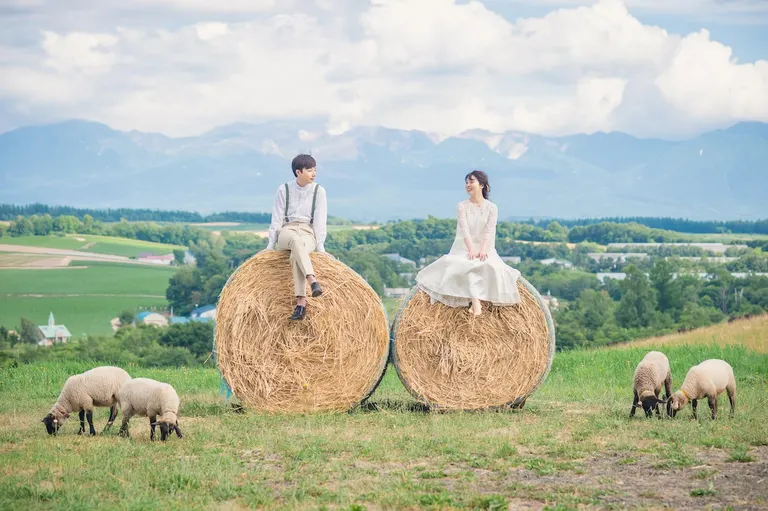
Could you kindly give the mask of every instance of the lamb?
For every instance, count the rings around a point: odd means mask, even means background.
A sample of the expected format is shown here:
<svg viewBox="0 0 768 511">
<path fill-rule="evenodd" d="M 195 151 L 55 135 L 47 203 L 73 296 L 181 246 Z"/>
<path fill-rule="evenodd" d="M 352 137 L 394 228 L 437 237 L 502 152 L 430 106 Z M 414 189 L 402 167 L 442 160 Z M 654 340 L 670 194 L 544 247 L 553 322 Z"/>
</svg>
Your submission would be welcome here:
<svg viewBox="0 0 768 511">
<path fill-rule="evenodd" d="M 109 419 L 102 433 L 109 429 L 117 417 L 117 394 L 123 383 L 130 380 L 130 375 L 122 368 L 110 366 L 101 366 L 76 375 L 70 376 L 66 381 L 60 395 L 48 414 L 41 421 L 45 426 L 49 435 L 55 435 L 73 410 L 79 411 L 80 427 L 78 434 L 83 434 L 85 430 L 85 417 L 88 421 L 90 435 L 96 435 L 92 416 L 94 407 L 110 407 Z"/>
<path fill-rule="evenodd" d="M 697 400 L 707 397 L 713 420 L 717 418 L 717 397 L 726 389 L 730 404 L 730 417 L 734 417 L 735 407 L 735 394 L 736 390 L 735 379 L 732 367 L 725 361 L 717 359 L 710 359 L 690 368 L 680 389 L 672 395 L 670 409 L 673 417 L 691 400 L 693 412 L 693 418 L 697 420 Z"/>
<path fill-rule="evenodd" d="M 630 418 L 634 416 L 636 409 L 642 406 L 647 417 L 651 417 L 653 409 L 661 419 L 658 405 L 667 403 L 671 395 L 671 373 L 669 361 L 663 353 L 656 351 L 651 351 L 646 354 L 636 368 L 633 381 L 633 402 L 630 412 Z M 658 398 L 663 384 L 666 396 L 663 400 Z"/>
<path fill-rule="evenodd" d="M 155 427 L 159 424 L 161 435 L 161 441 L 166 441 L 169 434 L 175 432 L 179 439 L 183 436 L 178 424 L 178 412 L 180 401 L 174 388 L 169 384 L 146 378 L 135 378 L 125 383 L 119 391 L 118 398 L 123 414 L 122 426 L 118 434 L 128 437 L 128 421 L 135 415 L 149 417 L 151 430 L 150 439 L 154 442 L 155 434 Z"/>
</svg>

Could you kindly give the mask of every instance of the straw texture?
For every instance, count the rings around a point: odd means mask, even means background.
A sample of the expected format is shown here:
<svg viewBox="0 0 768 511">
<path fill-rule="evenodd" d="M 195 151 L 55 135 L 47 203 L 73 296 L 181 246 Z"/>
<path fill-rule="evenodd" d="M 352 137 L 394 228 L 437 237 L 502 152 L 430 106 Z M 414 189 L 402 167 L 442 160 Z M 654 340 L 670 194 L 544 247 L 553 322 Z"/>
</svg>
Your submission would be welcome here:
<svg viewBox="0 0 768 511">
<path fill-rule="evenodd" d="M 341 411 L 351 409 L 372 393 L 385 369 L 389 351 L 387 319 L 380 299 L 369 285 L 353 270 L 326 254 L 314 252 L 310 256 L 318 279 L 324 291 L 322 296 L 308 299 L 307 316 L 301 321 L 289 321 L 295 302 L 288 252 L 268 251 L 255 255 L 243 263 L 230 278 L 221 293 L 218 305 L 215 336 L 216 358 L 221 374 L 236 397 L 247 407 L 271 413 Z"/>
<path fill-rule="evenodd" d="M 468 410 L 489 408 L 507 405 L 520 406 L 544 380 L 549 372 L 555 351 L 554 326 L 549 312 L 536 289 L 526 280 L 520 277 L 518 284 L 522 303 L 499 308 L 483 301 L 483 315 L 473 318 L 466 308 L 452 308 L 439 303 L 431 304 L 427 294 L 414 287 L 401 305 L 391 329 L 391 349 L 392 361 L 403 383 L 413 396 L 433 408 Z"/>
</svg>

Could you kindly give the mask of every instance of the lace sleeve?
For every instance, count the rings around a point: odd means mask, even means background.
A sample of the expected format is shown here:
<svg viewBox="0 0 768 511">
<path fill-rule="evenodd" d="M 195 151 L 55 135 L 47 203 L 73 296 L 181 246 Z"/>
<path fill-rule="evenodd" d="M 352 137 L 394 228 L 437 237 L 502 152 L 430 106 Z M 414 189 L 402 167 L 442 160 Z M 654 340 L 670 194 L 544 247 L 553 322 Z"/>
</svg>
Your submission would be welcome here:
<svg viewBox="0 0 768 511">
<path fill-rule="evenodd" d="M 498 217 L 498 210 L 495 204 L 491 203 L 487 221 L 485 225 L 483 241 L 482 246 L 484 252 L 491 246 L 496 235 L 496 228 Z"/>
<path fill-rule="evenodd" d="M 465 210 L 464 204 L 460 202 L 457 207 L 457 228 L 456 237 L 463 240 L 469 236 L 469 233 L 467 227 L 466 211 Z"/>
</svg>

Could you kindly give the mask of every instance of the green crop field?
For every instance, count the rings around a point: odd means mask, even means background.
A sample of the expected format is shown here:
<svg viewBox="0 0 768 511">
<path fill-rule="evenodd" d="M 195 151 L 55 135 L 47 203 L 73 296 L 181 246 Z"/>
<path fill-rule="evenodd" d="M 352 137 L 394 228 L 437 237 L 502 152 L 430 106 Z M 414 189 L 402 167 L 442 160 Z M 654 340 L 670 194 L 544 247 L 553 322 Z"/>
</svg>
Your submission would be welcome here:
<svg viewBox="0 0 768 511">
<path fill-rule="evenodd" d="M 80 337 L 83 333 L 92 334 L 111 335 L 113 332 L 109 322 L 113 318 L 118 316 L 121 311 L 149 308 L 167 308 L 167 299 L 131 296 L 90 296 L 56 297 L 47 296 L 37 297 L 18 297 L 0 296 L 0 325 L 10 329 L 16 329 L 20 324 L 20 318 L 25 317 L 40 325 L 47 324 L 49 313 L 53 311 L 57 324 L 64 324 L 74 337 Z"/>
<path fill-rule="evenodd" d="M 2 237 L 0 244 L 4 244 L 58 249 L 73 250 L 130 257 L 135 257 L 144 252 L 160 255 L 171 253 L 175 249 L 183 249 L 183 246 L 164 244 L 123 238 L 77 234 L 79 235 L 56 236 L 57 235 L 42 236 Z"/>
<path fill-rule="evenodd" d="M 167 306 L 165 295 L 169 280 L 175 270 L 171 268 L 86 262 L 79 262 L 80 266 L 58 269 L 0 270 L 0 325 L 15 329 L 20 323 L 20 317 L 25 317 L 39 324 L 46 324 L 49 312 L 53 312 L 58 324 L 64 324 L 75 337 L 83 333 L 94 334 L 111 334 L 110 320 L 126 309 L 132 310 L 149 307 L 161 308 Z"/>
<path fill-rule="evenodd" d="M 0 274 L 0 295 L 39 294 L 76 294 L 157 295 L 164 296 L 167 288 L 169 279 L 175 272 L 175 268 L 132 265 L 106 264 L 94 264 L 90 262 L 82 262 L 85 266 L 72 266 L 60 269 L 5 269 Z"/>
<path fill-rule="evenodd" d="M 672 363 L 673 387 L 678 388 L 688 367 L 708 358 L 724 358 L 734 366 L 738 387 L 735 419 L 728 418 L 727 398 L 721 395 L 719 420 L 711 421 L 706 403 L 699 405 L 700 421 L 692 421 L 690 405 L 674 419 L 646 419 L 641 412 L 629 420 L 632 373 L 648 347 L 558 353 L 548 379 L 521 410 L 460 413 L 425 413 L 402 386 L 391 368 L 368 404 L 349 413 L 308 415 L 266 415 L 249 409 L 237 414 L 222 398 L 216 369 L 153 369 L 126 367 L 133 377 L 145 376 L 172 383 L 181 397 L 180 424 L 185 438 L 150 444 L 147 418 L 133 418 L 130 440 L 116 436 L 120 418 L 111 431 L 93 438 L 77 436 L 78 422 L 74 413 L 57 437 L 48 437 L 40 421 L 50 408 L 67 376 L 92 367 L 92 363 L 41 363 L 0 370 L 0 509 L 245 509 L 545 509 L 608 508 L 763 509 L 767 507 L 768 422 L 768 354 L 755 352 L 740 346 L 695 344 L 663 348 Z M 108 411 L 99 408 L 93 417 L 98 432 L 103 428 Z"/>
</svg>

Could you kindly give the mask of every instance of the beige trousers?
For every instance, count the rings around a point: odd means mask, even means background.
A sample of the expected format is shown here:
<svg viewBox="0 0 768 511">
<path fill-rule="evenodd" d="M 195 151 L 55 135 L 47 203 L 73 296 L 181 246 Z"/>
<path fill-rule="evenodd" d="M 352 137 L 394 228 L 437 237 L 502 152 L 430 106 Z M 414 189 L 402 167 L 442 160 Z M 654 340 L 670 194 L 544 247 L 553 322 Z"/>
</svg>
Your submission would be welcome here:
<svg viewBox="0 0 768 511">
<path fill-rule="evenodd" d="M 307 281 L 306 276 L 314 273 L 309 254 L 316 249 L 316 241 L 313 229 L 309 224 L 295 222 L 291 222 L 286 224 L 280 229 L 276 243 L 276 249 L 290 251 L 290 261 L 296 297 L 305 297 L 306 293 Z"/>
</svg>

